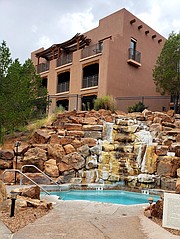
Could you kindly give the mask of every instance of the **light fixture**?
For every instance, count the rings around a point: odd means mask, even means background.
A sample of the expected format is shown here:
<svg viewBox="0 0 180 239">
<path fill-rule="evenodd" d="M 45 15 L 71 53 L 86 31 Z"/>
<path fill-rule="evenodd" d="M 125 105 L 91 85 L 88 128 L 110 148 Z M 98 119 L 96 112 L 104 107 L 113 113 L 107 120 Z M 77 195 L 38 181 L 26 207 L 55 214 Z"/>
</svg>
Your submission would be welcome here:
<svg viewBox="0 0 180 239">
<path fill-rule="evenodd" d="M 18 148 L 21 144 L 21 141 L 17 141 L 16 143 L 15 141 L 14 147 L 16 148 L 15 153 L 16 158 L 15 163 L 15 170 L 17 169 L 17 165 L 18 153 Z M 16 171 L 15 172 L 15 185 L 17 180 L 16 174 Z"/>
<path fill-rule="evenodd" d="M 9 192 L 11 193 L 11 208 L 10 217 L 13 217 L 14 216 L 15 206 L 15 202 L 17 198 L 18 192 L 13 191 Z"/>
</svg>

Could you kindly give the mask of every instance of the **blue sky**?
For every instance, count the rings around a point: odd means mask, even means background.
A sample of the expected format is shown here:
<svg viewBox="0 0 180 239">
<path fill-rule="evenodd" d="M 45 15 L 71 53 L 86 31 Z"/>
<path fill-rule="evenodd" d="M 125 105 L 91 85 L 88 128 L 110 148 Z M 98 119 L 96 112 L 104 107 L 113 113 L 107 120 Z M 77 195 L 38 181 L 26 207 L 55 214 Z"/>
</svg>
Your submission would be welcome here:
<svg viewBox="0 0 180 239">
<path fill-rule="evenodd" d="M 177 34 L 180 30 L 180 13 L 179 15 L 180 4 L 179 0 L 116 0 L 37 0 L 0 0 L 0 8 L 1 12 L 0 17 L 0 43 L 5 40 L 12 54 L 13 59 L 18 58 L 23 63 L 26 59 L 30 58 L 30 53 L 35 50 L 41 47 L 47 48 L 53 44 L 62 42 L 74 36 L 77 32 L 82 33 L 87 31 L 97 26 L 100 19 L 122 8 L 125 8 L 155 30 L 167 38 L 170 32 L 175 31 Z"/>
</svg>

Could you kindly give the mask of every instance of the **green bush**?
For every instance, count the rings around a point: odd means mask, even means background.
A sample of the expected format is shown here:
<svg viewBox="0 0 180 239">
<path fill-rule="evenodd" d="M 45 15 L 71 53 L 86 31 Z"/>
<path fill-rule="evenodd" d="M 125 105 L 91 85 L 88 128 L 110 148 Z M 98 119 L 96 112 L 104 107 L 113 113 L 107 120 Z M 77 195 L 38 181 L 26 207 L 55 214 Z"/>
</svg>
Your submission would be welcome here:
<svg viewBox="0 0 180 239">
<path fill-rule="evenodd" d="M 129 113 L 136 112 L 142 112 L 143 110 L 149 108 L 142 103 L 143 102 L 139 102 L 135 104 L 136 105 L 130 106 L 128 107 L 128 111 Z"/>
<path fill-rule="evenodd" d="M 116 103 L 113 97 L 108 95 L 106 96 L 104 96 L 100 98 L 95 99 L 94 104 L 94 109 L 97 110 L 101 109 L 110 110 L 113 112 L 115 111 L 116 107 Z"/>
</svg>

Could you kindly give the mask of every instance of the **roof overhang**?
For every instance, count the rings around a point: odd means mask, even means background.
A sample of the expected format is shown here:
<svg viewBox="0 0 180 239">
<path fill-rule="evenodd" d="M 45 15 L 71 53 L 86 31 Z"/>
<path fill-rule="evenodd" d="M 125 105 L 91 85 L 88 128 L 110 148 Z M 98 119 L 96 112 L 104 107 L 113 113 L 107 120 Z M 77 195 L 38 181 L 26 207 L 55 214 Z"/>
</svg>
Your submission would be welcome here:
<svg viewBox="0 0 180 239">
<path fill-rule="evenodd" d="M 50 47 L 47 49 L 40 52 L 36 53 L 36 57 L 39 58 L 44 58 L 49 61 L 60 57 L 60 53 L 63 51 L 65 51 L 67 53 L 75 51 L 80 49 L 86 46 L 87 45 L 89 45 L 91 40 L 84 36 L 83 34 L 77 33 L 74 37 L 69 40 L 59 44 L 54 44 Z"/>
</svg>

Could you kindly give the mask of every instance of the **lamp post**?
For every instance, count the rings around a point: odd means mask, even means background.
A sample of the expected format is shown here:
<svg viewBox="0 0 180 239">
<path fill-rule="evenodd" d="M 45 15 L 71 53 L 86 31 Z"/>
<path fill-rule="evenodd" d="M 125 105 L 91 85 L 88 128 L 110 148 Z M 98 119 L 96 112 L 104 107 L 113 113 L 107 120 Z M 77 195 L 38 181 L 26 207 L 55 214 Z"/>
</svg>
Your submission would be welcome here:
<svg viewBox="0 0 180 239">
<path fill-rule="evenodd" d="M 17 165 L 18 153 L 18 147 L 22 144 L 20 143 L 22 142 L 18 141 L 14 143 L 16 144 L 14 145 L 16 149 L 15 152 L 15 157 L 16 155 L 15 162 L 15 169 L 17 169 Z M 16 170 L 15 172 L 15 185 L 17 180 L 16 175 Z"/>
<path fill-rule="evenodd" d="M 148 201 L 150 205 L 149 210 L 150 208 L 150 217 L 153 217 L 151 215 L 152 209 L 152 205 L 154 200 L 151 196 L 150 198 L 149 196 Z"/>
<path fill-rule="evenodd" d="M 14 216 L 15 206 L 15 202 L 17 198 L 18 192 L 11 191 L 10 194 L 11 192 L 11 208 L 10 217 L 13 217 Z"/>
</svg>

